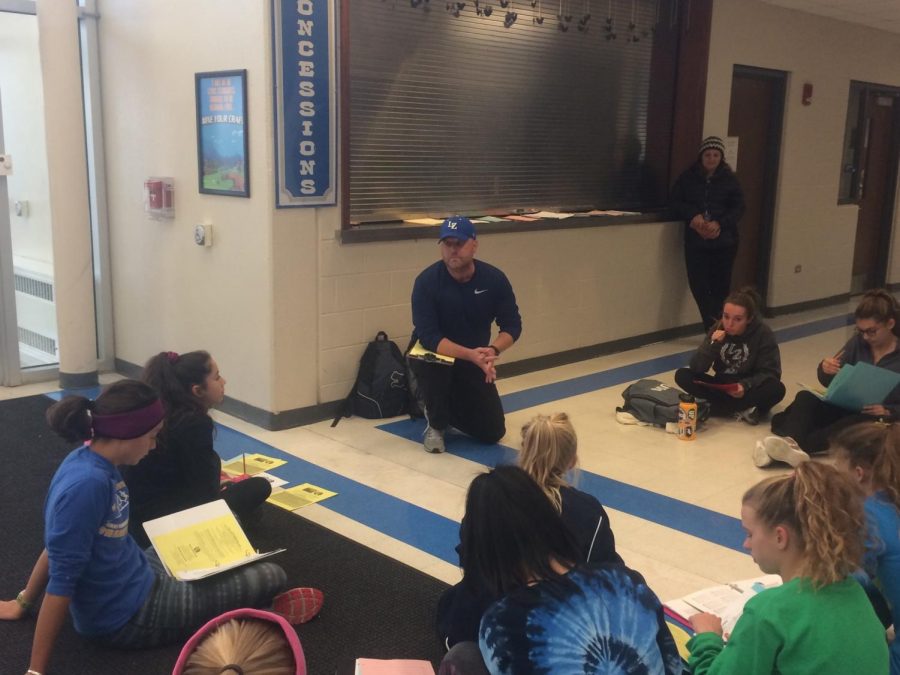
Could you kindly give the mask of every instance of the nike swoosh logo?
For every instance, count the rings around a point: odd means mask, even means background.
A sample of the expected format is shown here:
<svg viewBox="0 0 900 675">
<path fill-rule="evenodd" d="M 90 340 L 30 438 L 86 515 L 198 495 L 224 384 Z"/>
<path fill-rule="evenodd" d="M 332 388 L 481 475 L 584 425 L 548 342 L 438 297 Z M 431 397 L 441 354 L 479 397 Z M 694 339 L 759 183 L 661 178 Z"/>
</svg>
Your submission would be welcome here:
<svg viewBox="0 0 900 675">
<path fill-rule="evenodd" d="M 481 294 L 485 292 L 490 289 L 484 289 L 478 290 L 480 289 L 475 289 L 474 292 L 475 295 Z"/>
</svg>

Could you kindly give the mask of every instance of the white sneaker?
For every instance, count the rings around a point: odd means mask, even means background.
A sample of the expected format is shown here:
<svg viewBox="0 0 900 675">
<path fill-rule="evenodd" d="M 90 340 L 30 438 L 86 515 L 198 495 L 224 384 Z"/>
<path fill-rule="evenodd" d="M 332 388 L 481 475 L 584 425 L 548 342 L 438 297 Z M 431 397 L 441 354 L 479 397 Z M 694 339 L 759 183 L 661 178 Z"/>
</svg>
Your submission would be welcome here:
<svg viewBox="0 0 900 675">
<path fill-rule="evenodd" d="M 650 423 L 641 421 L 632 414 L 626 411 L 617 409 L 616 414 L 616 421 L 621 424 L 626 425 L 652 426 Z"/>
<path fill-rule="evenodd" d="M 425 429 L 423 442 L 424 448 L 427 452 L 436 454 L 445 452 L 444 433 L 429 426 Z"/>
<path fill-rule="evenodd" d="M 756 467 L 763 468 L 772 465 L 774 461 L 769 455 L 767 451 L 766 446 L 763 440 L 757 440 L 753 452 L 753 461 Z"/>
<path fill-rule="evenodd" d="M 787 463 L 793 467 L 811 459 L 806 452 L 802 450 L 794 439 L 790 437 L 768 436 L 763 441 L 766 451 L 769 457 L 774 460 Z"/>
</svg>

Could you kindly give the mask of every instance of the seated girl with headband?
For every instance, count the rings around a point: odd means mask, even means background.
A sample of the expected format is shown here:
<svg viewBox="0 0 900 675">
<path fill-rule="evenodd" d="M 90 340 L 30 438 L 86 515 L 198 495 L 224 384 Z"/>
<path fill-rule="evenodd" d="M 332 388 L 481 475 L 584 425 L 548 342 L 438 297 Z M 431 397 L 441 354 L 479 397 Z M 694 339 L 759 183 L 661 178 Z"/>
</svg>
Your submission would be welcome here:
<svg viewBox="0 0 900 675">
<path fill-rule="evenodd" d="M 145 366 L 141 379 L 159 393 L 166 415 L 165 422 L 156 447 L 135 466 L 124 467 L 122 473 L 131 494 L 131 513 L 130 532 L 142 547 L 150 546 L 143 528 L 144 522 L 222 498 L 239 519 L 245 521 L 270 495 L 271 487 L 264 477 L 252 477 L 239 482 L 221 484 L 221 460 L 214 447 L 215 426 L 208 410 L 224 400 L 226 380 L 221 374 L 215 360 L 207 351 L 194 351 L 188 353 L 162 352 L 151 358 Z"/>
<path fill-rule="evenodd" d="M 193 635 L 184 646 L 171 675 L 306 675 L 307 671 L 304 654 L 297 633 L 281 616 L 261 610 L 244 608 L 231 611 L 211 620 Z"/>
<path fill-rule="evenodd" d="M 0 618 L 17 619 L 25 615 L 45 587 L 46 593 L 38 614 L 28 674 L 39 675 L 46 671 L 56 638 L 68 611 L 72 616 L 77 633 L 113 648 L 145 648 L 182 641 L 211 618 L 233 608 L 271 606 L 294 624 L 312 618 L 321 606 L 321 593 L 312 589 L 294 589 L 286 592 L 286 574 L 280 566 L 265 560 L 237 568 L 197 583 L 180 582 L 169 576 L 153 550 L 144 553 L 129 533 L 129 491 L 116 466 L 137 464 L 152 448 L 164 422 L 164 408 L 154 389 L 143 383 L 125 379 L 108 386 L 95 401 L 79 396 L 68 396 L 49 408 L 47 418 L 50 428 L 67 440 L 84 443 L 68 455 L 52 478 L 44 508 L 44 549 L 25 588 L 14 601 L 0 603 Z M 315 601 L 298 607 L 296 601 L 307 598 Z"/>
</svg>

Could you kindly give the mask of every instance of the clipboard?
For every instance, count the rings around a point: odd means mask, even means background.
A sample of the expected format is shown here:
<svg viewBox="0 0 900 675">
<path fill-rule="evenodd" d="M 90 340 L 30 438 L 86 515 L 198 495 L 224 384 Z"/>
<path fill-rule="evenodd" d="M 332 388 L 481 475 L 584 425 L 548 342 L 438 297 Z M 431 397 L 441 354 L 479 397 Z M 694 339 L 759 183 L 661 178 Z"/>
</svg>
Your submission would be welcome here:
<svg viewBox="0 0 900 675">
<path fill-rule="evenodd" d="M 417 340 L 413 347 L 407 352 L 407 357 L 431 363 L 443 365 L 448 365 L 452 366 L 455 362 L 455 357 L 446 356 L 426 349 L 422 346 L 421 342 Z"/>
<path fill-rule="evenodd" d="M 286 550 L 280 549 L 263 553 L 254 550 L 230 509 L 223 499 L 208 503 L 145 522 L 144 529 L 166 570 L 173 577 L 182 581 L 198 580 L 263 559 Z"/>
<path fill-rule="evenodd" d="M 717 390 L 730 395 L 736 393 L 740 387 L 740 383 L 715 383 L 707 382 L 702 380 L 694 379 L 693 383 L 713 390 Z"/>
</svg>

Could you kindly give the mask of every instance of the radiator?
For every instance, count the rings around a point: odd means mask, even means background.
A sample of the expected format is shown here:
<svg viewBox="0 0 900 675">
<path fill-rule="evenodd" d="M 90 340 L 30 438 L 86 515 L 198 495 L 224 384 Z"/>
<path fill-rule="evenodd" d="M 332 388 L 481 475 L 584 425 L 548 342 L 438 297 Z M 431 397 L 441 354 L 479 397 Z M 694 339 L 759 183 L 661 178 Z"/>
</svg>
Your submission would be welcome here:
<svg viewBox="0 0 900 675">
<path fill-rule="evenodd" d="M 53 279 L 37 273 L 16 267 L 14 271 L 14 280 L 18 334 L 18 339 L 23 355 L 28 354 L 36 359 L 48 362 L 56 362 L 58 355 L 57 339 L 58 337 L 55 308 Z"/>
</svg>

